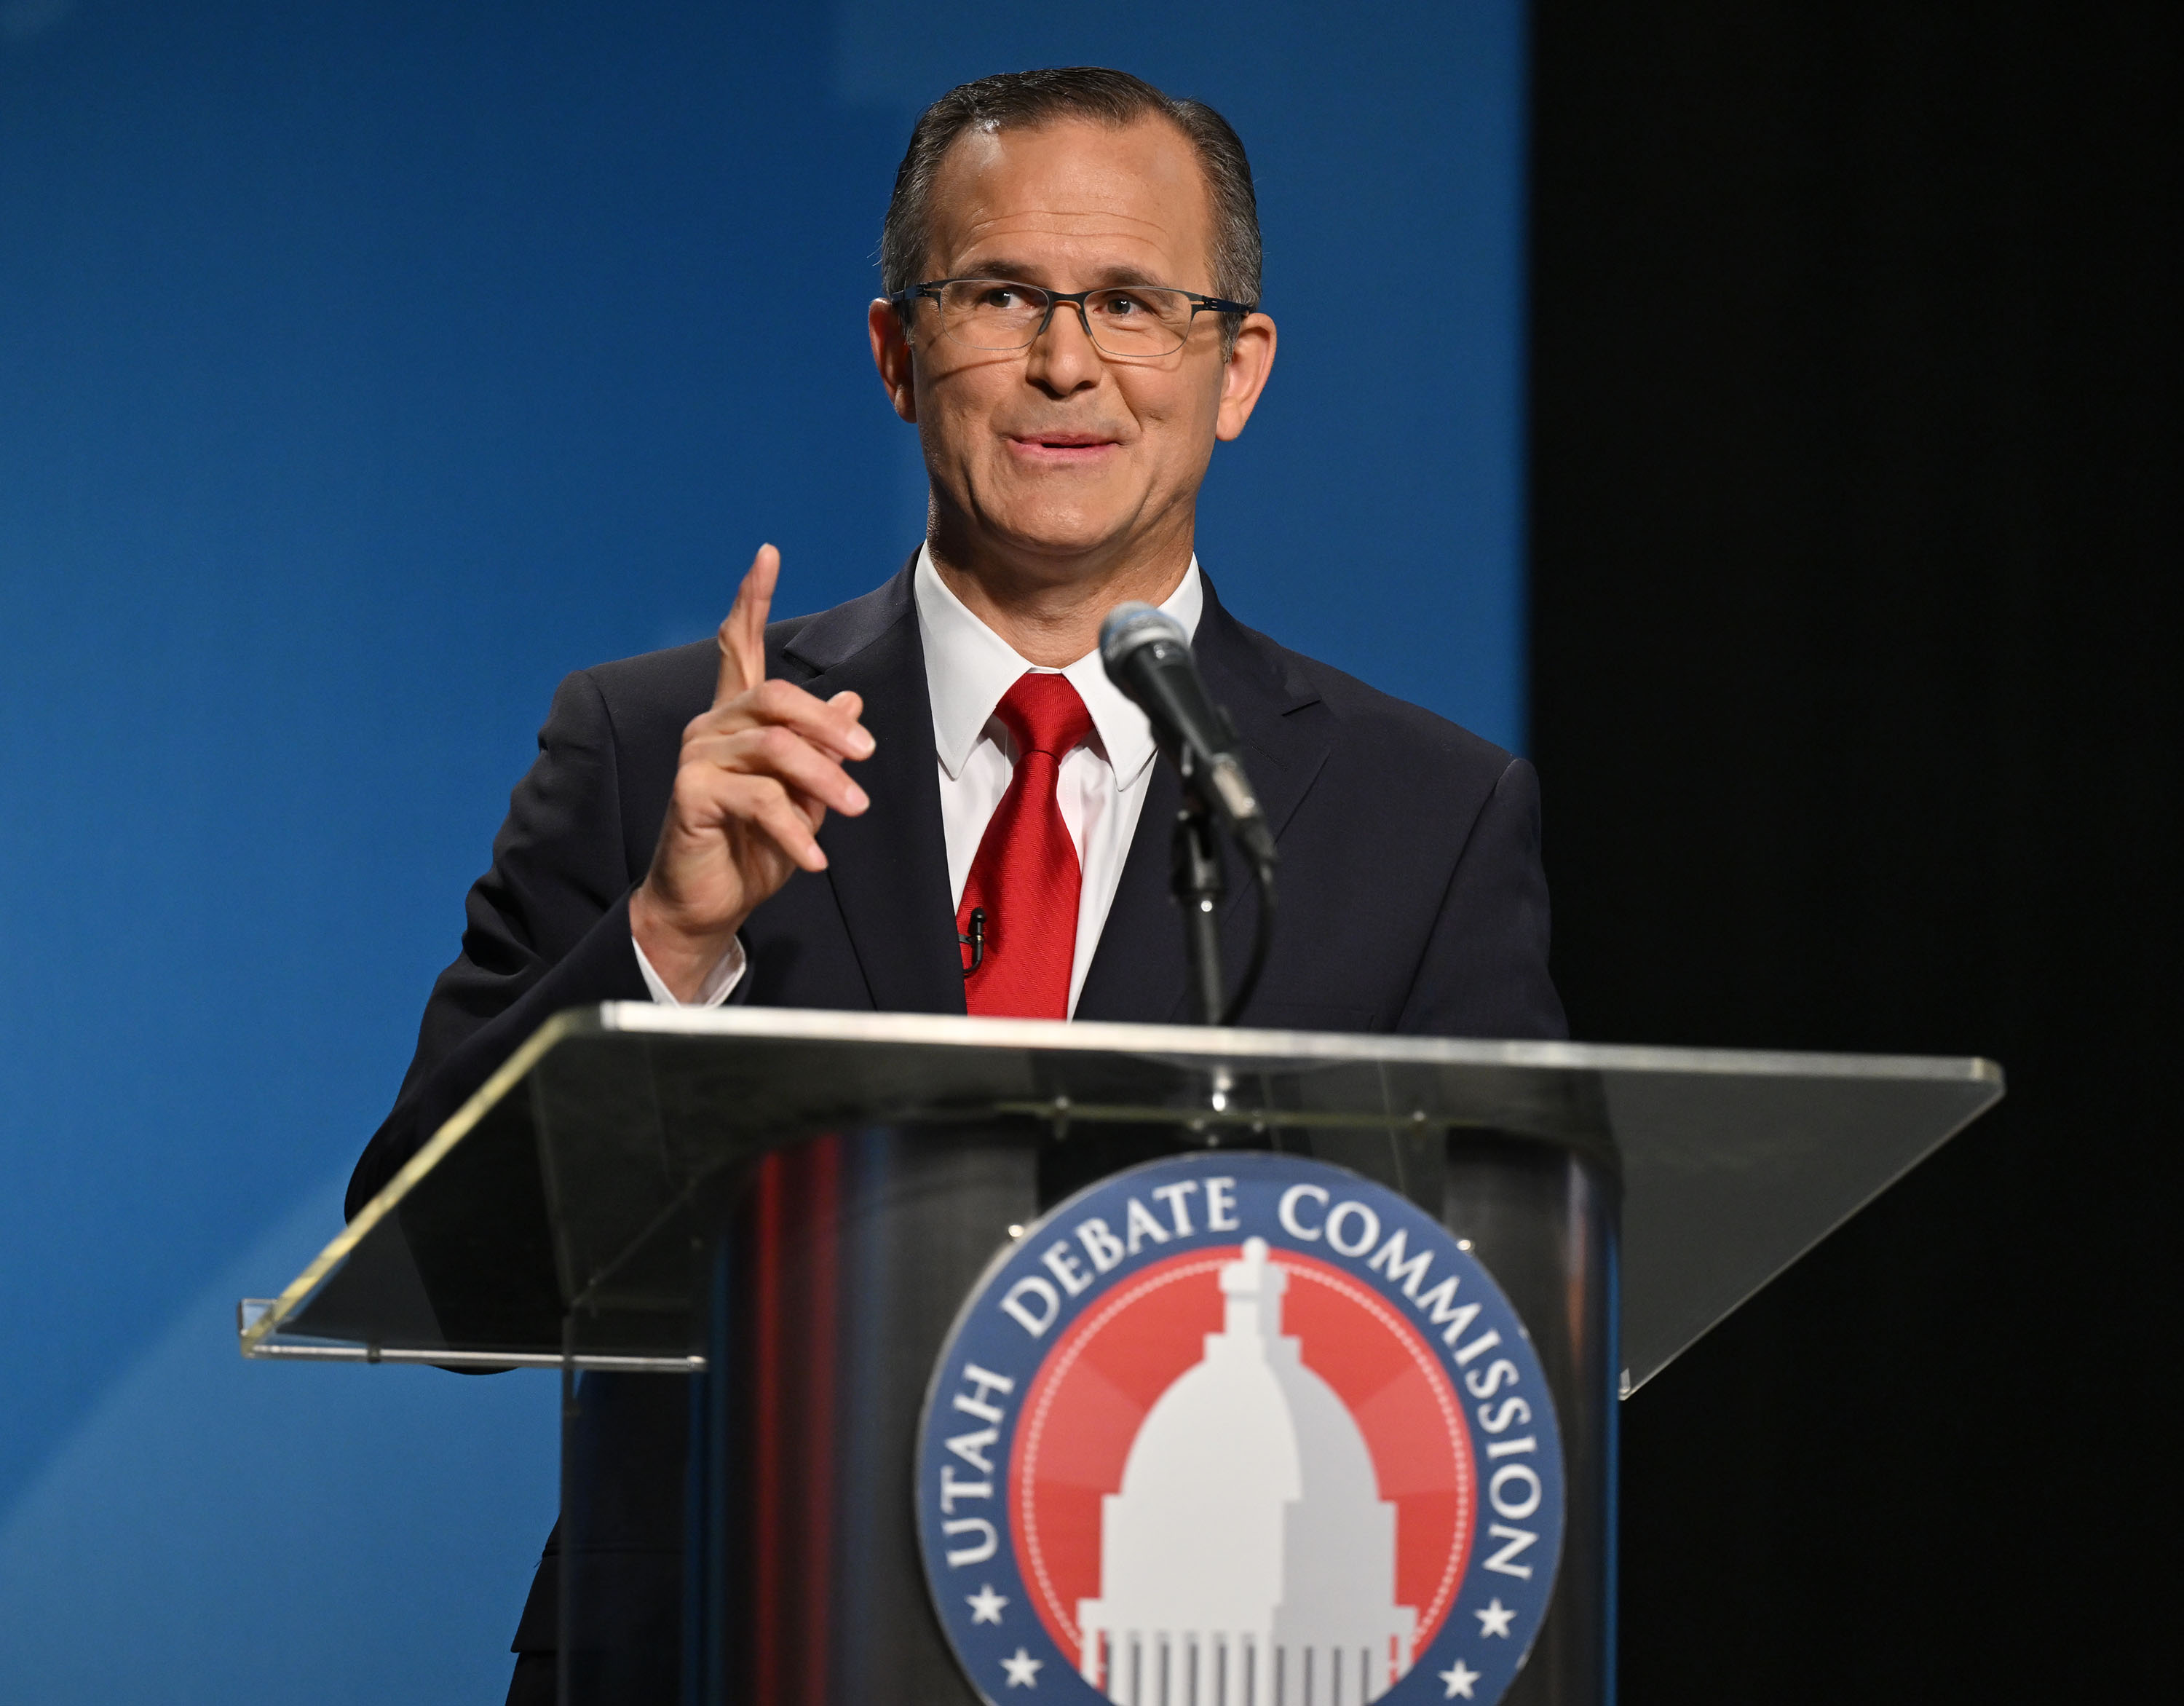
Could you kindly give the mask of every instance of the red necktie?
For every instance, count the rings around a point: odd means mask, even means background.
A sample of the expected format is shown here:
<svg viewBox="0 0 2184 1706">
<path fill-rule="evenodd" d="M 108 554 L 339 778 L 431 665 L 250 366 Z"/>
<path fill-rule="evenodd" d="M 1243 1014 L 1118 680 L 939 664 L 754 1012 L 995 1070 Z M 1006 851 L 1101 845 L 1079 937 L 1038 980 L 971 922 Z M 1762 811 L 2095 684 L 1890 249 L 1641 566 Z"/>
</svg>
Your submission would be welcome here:
<svg viewBox="0 0 2184 1706">
<path fill-rule="evenodd" d="M 958 909 L 958 931 L 969 942 L 983 941 L 983 953 L 965 982 L 967 1010 L 972 1014 L 1067 1018 L 1078 925 L 1081 879 L 1079 860 L 1057 805 L 1057 781 L 1061 759 L 1091 732 L 1091 716 L 1074 687 L 1060 674 L 1026 672 L 1001 700 L 995 713 L 1013 735 L 1019 753 L 1008 788 L 983 835 Z M 965 964 L 971 965 L 976 948 L 966 946 Z M 983 914 L 974 929 L 973 910 Z"/>
</svg>

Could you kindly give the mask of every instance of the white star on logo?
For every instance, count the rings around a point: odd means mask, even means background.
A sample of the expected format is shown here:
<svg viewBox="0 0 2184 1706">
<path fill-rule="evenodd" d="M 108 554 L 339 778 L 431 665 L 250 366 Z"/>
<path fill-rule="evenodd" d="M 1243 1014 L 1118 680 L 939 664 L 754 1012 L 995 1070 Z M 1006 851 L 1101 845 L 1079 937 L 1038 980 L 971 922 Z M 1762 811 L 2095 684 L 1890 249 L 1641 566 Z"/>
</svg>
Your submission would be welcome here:
<svg viewBox="0 0 2184 1706">
<path fill-rule="evenodd" d="M 1515 1612 L 1503 1606 L 1496 1596 L 1490 1603 L 1489 1608 L 1474 1612 L 1482 1624 L 1482 1636 L 1507 1636 Z"/>
<path fill-rule="evenodd" d="M 983 1584 L 979 1593 L 967 1597 L 967 1603 L 971 1607 L 973 1624 L 1000 1624 L 1001 1609 L 1010 1602 L 1006 1597 L 996 1594 L 989 1585 Z"/>
<path fill-rule="evenodd" d="M 1467 1699 L 1473 1698 L 1473 1685 L 1483 1674 L 1468 1669 L 1462 1659 L 1457 1659 L 1451 1669 L 1438 1673 L 1447 1686 L 1445 1698 L 1453 1698 L 1460 1697 Z"/>
<path fill-rule="evenodd" d="M 1030 1657 L 1021 1645 L 1013 1657 L 1005 1658 L 1000 1661 L 1007 1676 L 1007 1686 L 1011 1688 L 1020 1686 L 1029 1687 L 1036 1687 L 1036 1673 L 1044 1662 Z"/>
</svg>

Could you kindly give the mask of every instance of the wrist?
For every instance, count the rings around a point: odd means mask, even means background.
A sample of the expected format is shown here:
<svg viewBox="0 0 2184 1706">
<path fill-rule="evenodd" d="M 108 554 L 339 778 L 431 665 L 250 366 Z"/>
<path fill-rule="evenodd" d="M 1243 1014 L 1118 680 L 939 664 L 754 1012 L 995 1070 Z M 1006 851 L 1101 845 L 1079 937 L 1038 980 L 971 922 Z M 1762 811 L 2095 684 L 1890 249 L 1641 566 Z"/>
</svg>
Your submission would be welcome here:
<svg viewBox="0 0 2184 1706">
<path fill-rule="evenodd" d="M 631 935 L 649 962 L 678 1001 L 693 1001 L 735 942 L 737 925 L 711 928 L 693 928 L 653 890 L 649 879 L 632 893 L 629 906 Z"/>
</svg>

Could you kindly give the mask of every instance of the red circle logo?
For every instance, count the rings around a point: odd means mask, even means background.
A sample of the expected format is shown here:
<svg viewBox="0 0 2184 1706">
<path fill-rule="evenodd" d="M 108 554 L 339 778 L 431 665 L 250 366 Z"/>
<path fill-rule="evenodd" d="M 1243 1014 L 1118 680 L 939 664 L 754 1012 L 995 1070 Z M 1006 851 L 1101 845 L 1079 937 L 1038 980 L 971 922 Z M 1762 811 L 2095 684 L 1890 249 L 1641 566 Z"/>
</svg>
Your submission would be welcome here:
<svg viewBox="0 0 2184 1706">
<path fill-rule="evenodd" d="M 1097 1300 L 1051 1347 L 1027 1391 L 1011 1456 L 1009 1521 L 1026 1589 L 1044 1628 L 1072 1664 L 1097 1686 L 1108 1648 L 1085 1653 L 1124 1613 L 1106 1601 L 1117 1571 L 1226 1570 L 1246 1595 L 1254 1560 L 1262 1556 L 1392 1557 L 1392 1581 L 1357 1588 L 1393 1614 L 1383 1636 L 1390 1681 L 1429 1647 L 1447 1618 L 1464 1577 L 1477 1513 L 1477 1471 L 1459 1398 L 1431 1345 L 1384 1296 L 1328 1262 L 1253 1239 L 1248 1246 L 1205 1247 L 1153 1262 Z M 1354 1535 L 1252 1534 L 1252 1523 L 1284 1519 L 1265 1492 L 1302 1475 L 1351 1480 L 1344 1500 L 1305 1501 L 1304 1508 L 1340 1508 L 1346 1522 L 1376 1529 L 1361 1548 Z"/>
</svg>

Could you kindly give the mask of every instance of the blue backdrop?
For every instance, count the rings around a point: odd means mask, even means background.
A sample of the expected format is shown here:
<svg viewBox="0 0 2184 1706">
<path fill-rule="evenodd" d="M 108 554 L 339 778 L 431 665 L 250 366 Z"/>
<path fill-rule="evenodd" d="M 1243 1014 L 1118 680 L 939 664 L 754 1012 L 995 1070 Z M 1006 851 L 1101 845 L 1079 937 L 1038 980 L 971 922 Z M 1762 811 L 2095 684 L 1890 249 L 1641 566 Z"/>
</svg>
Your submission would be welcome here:
<svg viewBox="0 0 2184 1706">
<path fill-rule="evenodd" d="M 870 371 L 862 323 L 885 195 L 916 109 L 963 77 L 1034 64 L 1115 62 L 1223 109 L 1251 146 L 1261 189 L 1281 360 L 1248 437 L 1217 456 L 1202 512 L 1201 556 L 1243 619 L 1513 746 L 1522 742 L 1519 413 L 1522 13 L 1515 0 L 1327 8 L 1261 0 L 1228 17 L 1178 12 L 1143 45 L 1089 7 L 1000 25 L 872 0 L 801 6 L 0 0 L 0 1694 L 41 1702 L 491 1700 L 505 1684 L 504 1644 L 553 1503 L 554 1396 L 542 1378 L 242 1364 L 232 1350 L 232 1300 L 278 1288 L 337 1227 L 340 1185 L 406 1063 L 418 1011 L 555 681 L 567 669 L 706 633 L 760 538 L 784 549 L 783 612 L 824 606 L 876 584 L 916 539 L 923 502 L 913 433 L 893 418 Z"/>
</svg>

